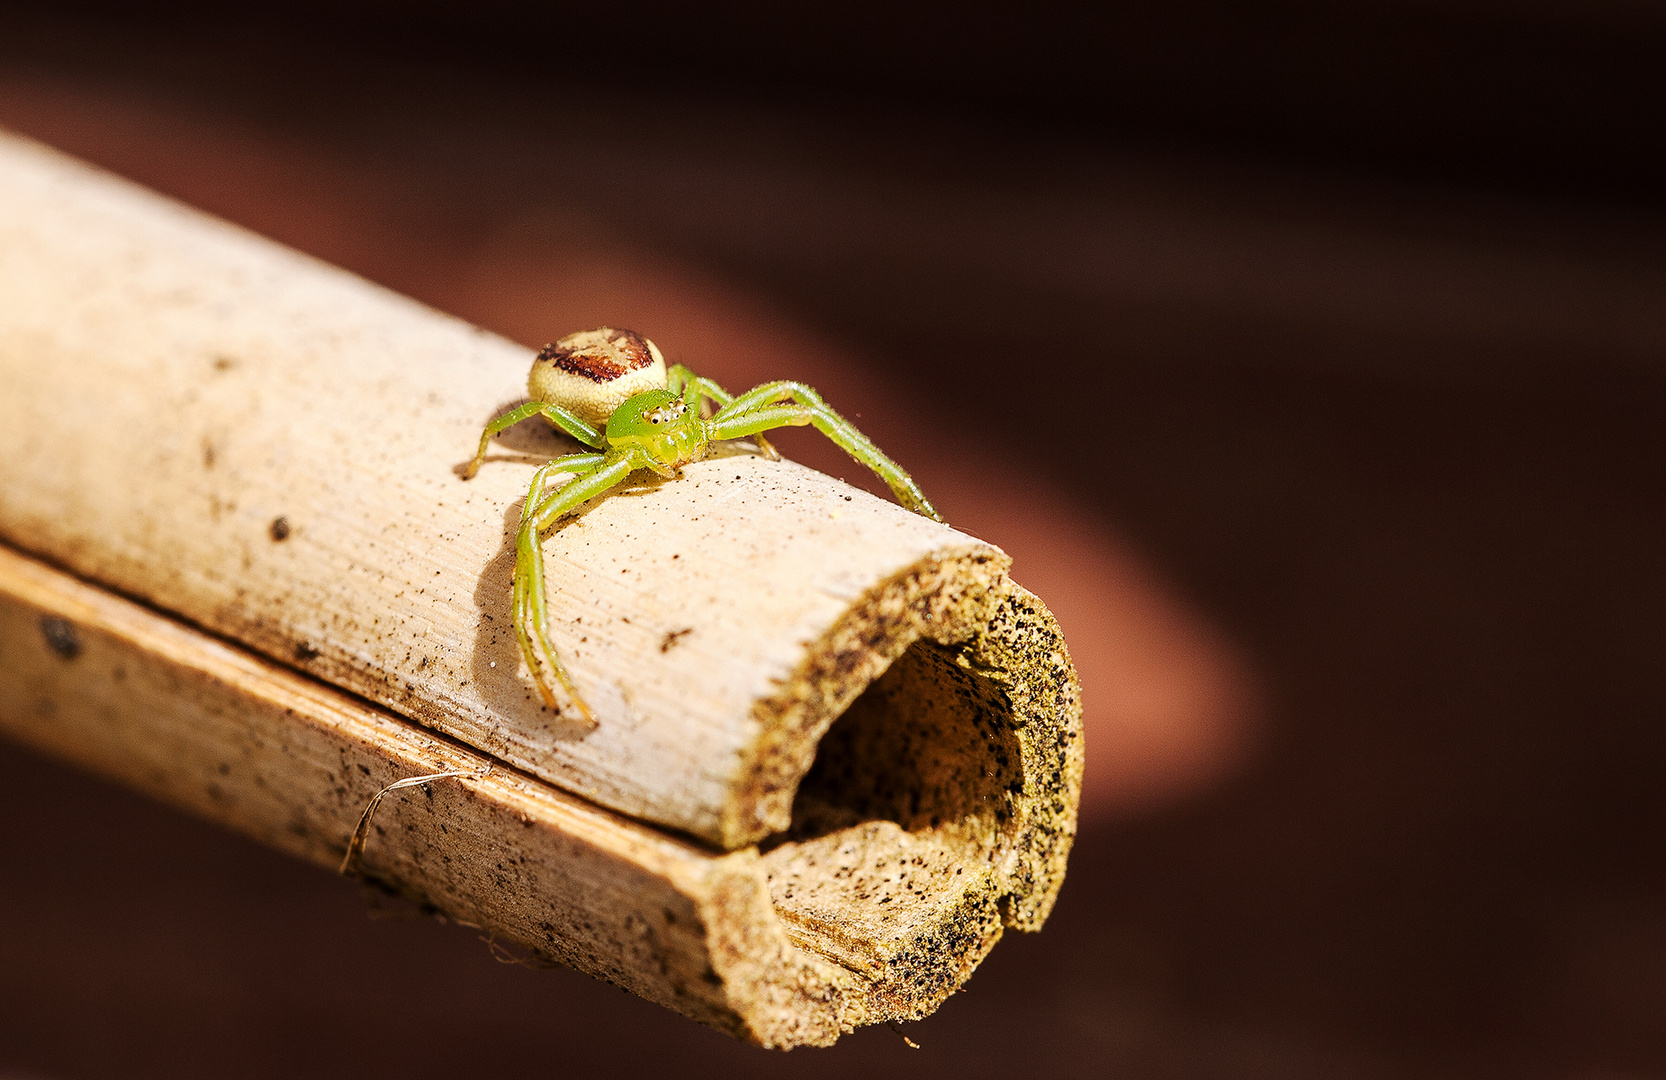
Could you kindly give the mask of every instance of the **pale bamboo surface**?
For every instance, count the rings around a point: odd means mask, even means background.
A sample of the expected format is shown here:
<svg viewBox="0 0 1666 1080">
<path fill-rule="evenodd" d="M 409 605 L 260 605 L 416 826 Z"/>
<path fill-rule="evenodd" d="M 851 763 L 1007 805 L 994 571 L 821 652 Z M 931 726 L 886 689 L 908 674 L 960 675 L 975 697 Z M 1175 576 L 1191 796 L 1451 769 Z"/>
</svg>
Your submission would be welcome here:
<svg viewBox="0 0 1666 1080">
<path fill-rule="evenodd" d="M 766 1045 L 825 1042 L 856 1023 L 923 1015 L 959 986 L 1005 928 L 1038 929 L 1058 892 L 1074 828 L 1082 765 L 1079 690 L 1055 622 L 1038 600 L 1010 582 L 1000 550 L 803 467 L 737 451 L 593 503 L 546 542 L 556 643 L 601 723 L 585 733 L 544 708 L 526 678 L 508 621 L 512 534 L 532 462 L 565 448 L 551 435 L 522 432 L 469 483 L 458 478 L 485 421 L 521 394 L 531 351 L 18 138 L 0 137 L 0 454 L 0 538 L 96 585 L 148 603 L 172 632 L 221 649 L 202 629 L 269 659 L 242 658 L 272 679 L 330 698 L 322 719 L 275 709 L 273 692 L 238 683 L 210 708 L 191 689 L 199 663 L 129 635 L 108 671 L 44 653 L 26 615 L 11 618 L 3 646 L 36 660 L 17 676 L 56 690 L 5 698 L 0 727 L 314 860 L 339 860 L 364 804 L 385 781 L 469 763 L 503 762 L 489 777 L 429 785 L 478 792 L 497 782 L 594 816 L 623 832 L 515 893 L 481 864 L 447 878 L 416 853 L 371 871 L 448 912 Z M 207 767 L 286 745 L 285 723 L 325 725 L 308 761 L 343 755 L 369 737 L 328 728 L 342 701 L 382 725 L 413 719 L 464 745 L 408 729 L 343 793 L 285 759 L 260 759 L 234 809 Z M 655 928 L 667 879 L 685 904 L 663 910 L 699 923 L 679 961 L 591 938 L 578 891 L 599 874 L 614 917 Z M 18 703 L 69 697 L 84 695 L 67 736 Z M 199 743 L 176 783 L 144 746 Z M 149 663 L 159 688 L 140 696 L 124 679 Z M 693 860 L 675 874 L 631 844 Z M 637 822 L 653 822 L 714 846 L 711 853 Z M 19 585 L 20 611 L 52 607 Z M 471 864 L 486 856 L 463 845 L 450 857 Z M 562 919 L 525 914 L 568 903 Z"/>
</svg>

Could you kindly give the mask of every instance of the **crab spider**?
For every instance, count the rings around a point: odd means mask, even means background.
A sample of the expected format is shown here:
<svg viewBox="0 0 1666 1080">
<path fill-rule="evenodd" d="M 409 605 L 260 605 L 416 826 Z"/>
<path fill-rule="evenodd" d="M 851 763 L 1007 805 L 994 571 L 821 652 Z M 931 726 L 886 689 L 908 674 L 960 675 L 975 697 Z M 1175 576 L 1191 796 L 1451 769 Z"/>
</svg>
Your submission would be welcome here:
<svg viewBox="0 0 1666 1080">
<path fill-rule="evenodd" d="M 713 442 L 750 437 L 772 460 L 780 458 L 761 433 L 784 426 L 813 426 L 887 483 L 901 506 L 934 520 L 943 520 L 909 475 L 805 384 L 789 381 L 768 382 L 737 396 L 679 364 L 668 369 L 656 344 L 632 332 L 605 327 L 570 335 L 545 347 L 534 362 L 527 382 L 532 400 L 487 423 L 464 479 L 475 476 L 494 436 L 518 422 L 539 414 L 558 429 L 597 452 L 560 456 L 539 467 L 531 478 L 517 534 L 512 606 L 513 622 L 522 654 L 546 705 L 558 709 L 554 683 L 559 682 L 588 726 L 595 727 L 594 717 L 550 642 L 541 542 L 543 533 L 575 507 L 614 488 L 635 471 L 648 470 L 667 478 L 680 477 L 682 466 L 705 458 Z M 571 476 L 565 483 L 547 491 L 558 473 Z M 716 409 L 706 417 L 707 401 Z"/>
</svg>

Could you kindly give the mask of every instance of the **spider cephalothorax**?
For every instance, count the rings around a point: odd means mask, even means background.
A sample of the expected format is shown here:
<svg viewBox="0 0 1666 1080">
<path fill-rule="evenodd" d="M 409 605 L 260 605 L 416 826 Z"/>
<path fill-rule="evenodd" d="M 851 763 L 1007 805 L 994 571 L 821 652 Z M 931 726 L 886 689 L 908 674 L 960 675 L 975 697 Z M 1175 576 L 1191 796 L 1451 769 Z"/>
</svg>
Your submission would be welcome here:
<svg viewBox="0 0 1666 1080">
<path fill-rule="evenodd" d="M 666 388 L 636 394 L 617 407 L 607 421 L 604 437 L 609 449 L 640 448 L 649 460 L 647 467 L 667 475 L 683 465 L 705 458 L 711 438 L 698 408 Z"/>
<path fill-rule="evenodd" d="M 542 349 L 528 377 L 531 401 L 489 422 L 464 479 L 475 475 L 495 434 L 536 414 L 596 452 L 567 455 L 544 464 L 533 474 L 517 535 L 512 615 L 521 652 L 546 704 L 557 707 L 554 683 L 559 681 L 588 725 L 596 722 L 550 642 L 540 539 L 543 531 L 572 509 L 614 487 L 640 468 L 674 478 L 683 465 L 703 459 L 714 441 L 751 437 L 766 455 L 778 457 L 761 432 L 785 426 L 813 426 L 884 480 L 904 507 L 935 520 L 942 520 L 909 475 L 803 383 L 784 381 L 765 383 L 736 397 L 679 364 L 667 369 L 658 347 L 633 332 L 605 327 L 568 336 Z M 568 482 L 550 491 L 553 476 L 569 473 Z M 710 417 L 704 415 L 707 401 L 717 407 Z"/>
</svg>

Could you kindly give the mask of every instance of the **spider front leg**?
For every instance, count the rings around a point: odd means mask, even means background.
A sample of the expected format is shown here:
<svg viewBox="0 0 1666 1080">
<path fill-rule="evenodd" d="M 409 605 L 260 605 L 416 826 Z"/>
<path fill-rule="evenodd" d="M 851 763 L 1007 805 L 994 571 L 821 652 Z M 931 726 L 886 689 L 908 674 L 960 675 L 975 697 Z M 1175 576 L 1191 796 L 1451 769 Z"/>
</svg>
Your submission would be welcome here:
<svg viewBox="0 0 1666 1080">
<path fill-rule="evenodd" d="M 784 382 L 766 384 L 738 397 L 708 422 L 709 437 L 715 439 L 738 438 L 784 426 L 813 426 L 884 480 L 904 507 L 939 522 L 943 520 L 908 473 L 844 418 L 825 404 L 814 390 L 802 384 Z M 796 399 L 793 403 L 777 404 L 783 395 Z"/>
<path fill-rule="evenodd" d="M 681 395 L 688 406 L 698 416 L 702 399 L 709 399 L 717 406 L 719 414 L 734 402 L 734 397 L 713 380 L 697 375 L 684 365 L 676 364 L 668 370 L 667 387 L 671 392 Z M 781 456 L 771 443 L 760 434 L 755 434 L 750 437 L 760 450 L 772 461 L 779 461 Z"/>
<path fill-rule="evenodd" d="M 732 402 L 734 397 L 713 380 L 697 375 L 683 364 L 671 365 L 667 372 L 667 390 L 682 397 L 691 408 L 698 408 L 702 399 L 709 399 L 720 408 Z"/>
<path fill-rule="evenodd" d="M 534 478 L 516 538 L 516 559 L 513 588 L 512 615 L 519 646 L 536 686 L 547 705 L 558 709 L 553 683 L 560 683 L 589 727 L 596 726 L 595 717 L 574 684 L 550 641 L 541 539 L 544 530 L 573 508 L 613 488 L 643 464 L 641 451 L 625 450 L 602 455 L 571 455 L 601 459 L 589 472 L 583 473 L 549 495 L 542 496 L 542 484 L 553 466 L 566 459 L 558 459 L 541 468 Z"/>
<path fill-rule="evenodd" d="M 716 415 L 720 418 L 730 413 L 754 411 L 762 406 L 792 403 L 808 406 L 826 407 L 826 402 L 816 390 L 804 383 L 790 380 L 776 380 L 756 386 L 726 404 Z"/>
<path fill-rule="evenodd" d="M 599 449 L 603 446 L 602 438 L 595 428 L 563 407 L 546 402 L 532 401 L 517 407 L 489 422 L 482 433 L 477 453 L 463 473 L 464 480 L 473 479 L 487 454 L 490 441 L 501 432 L 535 415 L 543 415 L 564 432 L 583 444 Z"/>
</svg>

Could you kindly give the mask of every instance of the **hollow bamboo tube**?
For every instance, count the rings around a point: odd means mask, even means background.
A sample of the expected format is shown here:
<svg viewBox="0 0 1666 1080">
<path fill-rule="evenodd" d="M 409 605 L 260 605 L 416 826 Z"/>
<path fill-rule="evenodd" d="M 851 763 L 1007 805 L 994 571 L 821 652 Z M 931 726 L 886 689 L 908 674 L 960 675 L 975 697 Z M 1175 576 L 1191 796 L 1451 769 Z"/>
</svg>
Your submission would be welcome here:
<svg viewBox="0 0 1666 1080">
<path fill-rule="evenodd" d="M 926 1011 L 962 981 L 1004 926 L 1035 929 L 1053 903 L 1073 831 L 1082 757 L 1076 684 L 1057 628 L 1041 603 L 1010 582 L 1000 550 L 796 465 L 739 453 L 691 465 L 682 478 L 600 498 L 546 541 L 556 641 L 601 724 L 586 734 L 543 707 L 526 679 L 508 622 L 511 537 L 532 458 L 498 451 L 472 483 L 457 477 L 483 422 L 516 396 L 529 351 L 20 139 L 0 138 L 0 454 L 0 538 L 99 584 L 298 669 L 590 802 L 712 845 L 755 860 L 775 906 L 761 920 L 797 944 L 792 956 L 833 968 L 860 990 L 815 1031 Z M 766 1034 L 735 1023 L 764 1043 L 824 1040 Z"/>
</svg>

